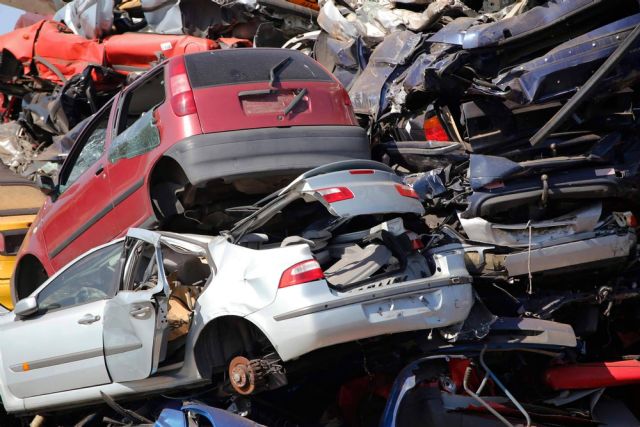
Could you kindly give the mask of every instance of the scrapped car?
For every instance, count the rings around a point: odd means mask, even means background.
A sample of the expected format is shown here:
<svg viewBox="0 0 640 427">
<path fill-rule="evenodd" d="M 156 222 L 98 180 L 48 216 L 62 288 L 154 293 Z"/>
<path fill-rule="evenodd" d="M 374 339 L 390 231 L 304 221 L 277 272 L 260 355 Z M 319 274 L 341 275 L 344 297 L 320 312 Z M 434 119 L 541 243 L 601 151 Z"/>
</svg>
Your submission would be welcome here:
<svg viewBox="0 0 640 427">
<path fill-rule="evenodd" d="M 7 168 L 3 166 L 0 170 L 0 291 L 0 305 L 9 308 L 13 308 L 10 289 L 10 280 L 15 264 L 16 254 L 28 230 L 44 200 L 44 196 L 34 183 L 14 174 Z"/>
<path fill-rule="evenodd" d="M 219 236 L 188 235 L 131 228 L 126 236 L 91 250 L 56 273 L 28 297 L 17 302 L 15 310 L 0 317 L 0 335 L 15 344 L 1 348 L 0 396 L 7 412 L 29 412 L 99 403 L 102 392 L 115 399 L 203 385 L 212 380 L 238 394 L 250 394 L 287 384 L 286 367 L 296 359 L 321 348 L 387 334 L 440 328 L 463 323 L 475 301 L 461 250 L 430 252 L 423 245 L 419 217 L 424 211 L 415 193 L 387 166 L 371 161 L 342 161 L 311 170 L 260 203 L 242 208 L 250 213 L 231 230 Z"/>
<path fill-rule="evenodd" d="M 314 61 L 300 52 L 282 49 L 234 49 L 197 53 L 168 59 L 134 82 L 91 118 L 80 134 L 59 173 L 57 184 L 42 176 L 42 188 L 50 194 L 19 252 L 12 288 L 14 301 L 25 297 L 54 272 L 85 251 L 125 233 L 132 226 L 204 233 L 211 233 L 226 227 L 239 219 L 225 208 L 250 204 L 281 187 L 302 172 L 326 163 L 353 158 L 369 158 L 368 142 L 364 130 L 357 126 L 347 92 L 333 77 Z"/>
<path fill-rule="evenodd" d="M 638 425 L 633 406 L 624 403 L 616 392 L 610 392 L 608 388 L 638 383 L 638 365 L 636 360 L 601 363 L 554 365 L 564 352 L 570 353 L 576 345 L 576 338 L 571 327 L 566 324 L 529 319 L 516 327 L 497 331 L 484 349 L 452 349 L 423 357 L 407 365 L 398 375 L 392 387 L 379 425 L 383 427 L 399 427 L 420 425 L 475 426 L 490 427 L 524 425 L 589 425 L 596 423 L 607 425 Z M 524 375 L 529 379 L 525 384 L 521 383 Z M 541 370 L 545 373 L 542 377 L 537 373 Z M 509 344 L 505 339 L 509 335 Z"/>
<path fill-rule="evenodd" d="M 156 427 L 183 427 L 204 426 L 209 425 L 213 426 L 238 427 L 260 427 L 260 425 L 240 416 L 221 409 L 201 404 L 192 403 L 184 405 L 178 409 L 167 408 L 163 410 L 153 426 Z"/>
</svg>

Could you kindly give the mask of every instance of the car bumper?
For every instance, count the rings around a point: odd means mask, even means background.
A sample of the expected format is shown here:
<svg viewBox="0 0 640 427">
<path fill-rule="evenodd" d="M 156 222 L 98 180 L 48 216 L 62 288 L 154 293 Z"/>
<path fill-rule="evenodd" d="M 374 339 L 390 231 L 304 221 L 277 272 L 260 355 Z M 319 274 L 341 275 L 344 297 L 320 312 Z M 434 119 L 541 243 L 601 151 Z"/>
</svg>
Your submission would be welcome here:
<svg viewBox="0 0 640 427">
<path fill-rule="evenodd" d="M 365 131 L 357 126 L 295 126 L 279 128 L 265 128 L 202 134 L 186 138 L 172 146 L 165 154 L 179 163 L 192 184 L 196 185 L 217 178 L 232 179 L 238 177 L 263 176 L 285 172 L 292 174 L 337 161 L 370 158 L 369 142 Z"/>
<path fill-rule="evenodd" d="M 248 316 L 249 320 L 261 326 L 283 361 L 287 361 L 317 349 L 342 343 L 388 334 L 444 327 L 465 321 L 473 302 L 473 293 L 470 281 L 442 286 L 433 286 L 428 280 L 420 279 L 424 286 L 407 285 L 408 291 L 386 295 L 382 292 L 369 292 L 351 297 L 359 300 L 343 305 L 336 301 L 326 303 L 327 308 L 316 305 L 293 311 L 288 311 L 290 301 L 318 300 L 310 297 L 314 288 L 327 288 L 324 281 L 313 282 L 280 290 L 274 303 L 263 309 Z"/>
</svg>

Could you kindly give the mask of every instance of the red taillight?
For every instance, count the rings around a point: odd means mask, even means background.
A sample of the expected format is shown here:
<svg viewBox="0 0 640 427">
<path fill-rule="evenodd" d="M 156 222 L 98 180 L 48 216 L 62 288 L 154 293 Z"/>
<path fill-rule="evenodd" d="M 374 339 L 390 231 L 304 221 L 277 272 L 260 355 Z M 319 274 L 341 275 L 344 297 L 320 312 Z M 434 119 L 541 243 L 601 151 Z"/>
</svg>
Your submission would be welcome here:
<svg viewBox="0 0 640 427">
<path fill-rule="evenodd" d="M 286 270 L 282 275 L 279 284 L 279 288 L 283 288 L 291 286 L 305 283 L 322 279 L 325 277 L 319 263 L 315 260 L 307 260 L 296 264 Z"/>
<path fill-rule="evenodd" d="M 416 199 L 419 199 L 419 195 L 417 193 L 414 189 L 407 185 L 400 184 L 396 184 L 395 187 L 397 191 L 401 196 L 408 197 Z"/>
<path fill-rule="evenodd" d="M 413 250 L 417 250 L 424 249 L 425 245 L 420 236 L 413 232 L 409 231 L 407 234 L 411 242 L 411 246 Z"/>
<path fill-rule="evenodd" d="M 346 187 L 330 187 L 316 190 L 323 198 L 326 202 L 331 203 L 350 199 L 354 198 L 354 194 Z"/>
<path fill-rule="evenodd" d="M 424 131 L 426 140 L 431 141 L 449 141 L 450 139 L 446 131 L 441 124 L 439 119 L 436 115 L 424 120 Z"/>
<path fill-rule="evenodd" d="M 182 116 L 196 113 L 196 107 L 191 86 L 188 79 L 183 59 L 181 58 L 169 62 L 169 88 L 171 99 L 171 105 L 174 112 L 177 116 Z"/>
<path fill-rule="evenodd" d="M 372 174 L 374 174 L 374 170 L 366 169 L 361 169 L 357 170 L 350 170 L 349 173 L 353 175 Z"/>
<path fill-rule="evenodd" d="M 351 106 L 352 105 L 349 94 L 348 93 L 345 89 L 342 89 L 342 94 L 344 102 L 344 105 L 349 106 Z"/>
</svg>

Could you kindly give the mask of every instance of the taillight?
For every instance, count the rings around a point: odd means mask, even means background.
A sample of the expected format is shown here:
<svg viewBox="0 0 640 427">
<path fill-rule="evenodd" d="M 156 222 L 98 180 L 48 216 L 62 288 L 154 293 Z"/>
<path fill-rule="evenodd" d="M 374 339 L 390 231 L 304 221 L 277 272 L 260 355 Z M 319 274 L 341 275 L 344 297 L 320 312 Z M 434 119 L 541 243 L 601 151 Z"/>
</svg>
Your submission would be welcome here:
<svg viewBox="0 0 640 427">
<path fill-rule="evenodd" d="M 408 197 L 416 199 L 420 199 L 418 194 L 414 189 L 407 185 L 401 184 L 396 184 L 395 186 L 396 190 L 401 196 Z"/>
<path fill-rule="evenodd" d="M 319 264 L 316 260 L 307 260 L 296 264 L 286 270 L 282 275 L 279 284 L 279 288 L 283 288 L 291 286 L 305 283 L 322 279 L 324 278 L 324 274 Z"/>
<path fill-rule="evenodd" d="M 352 104 L 350 97 L 348 93 L 345 89 L 343 89 L 341 90 L 342 94 L 344 103 L 344 105 L 349 106 L 353 105 Z"/>
<path fill-rule="evenodd" d="M 425 119 L 424 124 L 424 131 L 426 140 L 431 141 L 449 141 L 450 139 L 446 131 L 442 125 L 437 115 Z"/>
<path fill-rule="evenodd" d="M 354 194 L 346 187 L 330 187 L 316 190 L 323 198 L 327 203 L 332 203 L 336 202 L 350 199 L 354 198 Z"/>
<path fill-rule="evenodd" d="M 177 116 L 182 116 L 196 113 L 196 107 L 190 83 L 186 71 L 184 61 L 181 57 L 177 59 L 169 62 L 168 70 L 169 76 L 169 85 L 171 100 L 171 105 L 174 112 Z"/>
<path fill-rule="evenodd" d="M 349 173 L 353 175 L 372 174 L 374 174 L 374 170 L 368 169 L 360 169 L 356 170 L 350 170 Z"/>
<path fill-rule="evenodd" d="M 638 226 L 638 222 L 634 214 L 629 211 L 624 212 L 613 212 L 613 216 L 619 226 L 622 227 L 626 226 L 629 227 L 634 228 Z"/>
<path fill-rule="evenodd" d="M 420 236 L 413 232 L 410 231 L 406 233 L 411 242 L 412 251 L 413 250 L 417 250 L 424 249 L 425 245 Z"/>
</svg>

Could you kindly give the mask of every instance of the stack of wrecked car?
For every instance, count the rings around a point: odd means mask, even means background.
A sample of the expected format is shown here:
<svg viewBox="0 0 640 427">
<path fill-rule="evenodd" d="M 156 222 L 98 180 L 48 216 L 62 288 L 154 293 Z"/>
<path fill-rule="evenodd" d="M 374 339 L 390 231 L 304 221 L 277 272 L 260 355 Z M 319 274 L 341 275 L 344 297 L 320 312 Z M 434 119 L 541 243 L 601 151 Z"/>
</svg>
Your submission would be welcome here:
<svg viewBox="0 0 640 427">
<path fill-rule="evenodd" d="M 230 226 L 246 206 L 273 192 L 303 171 L 334 161 L 369 158 L 369 146 L 364 130 L 357 125 L 345 89 L 313 60 L 298 51 L 263 48 L 210 51 L 169 58 L 119 93 L 86 123 L 55 180 L 46 176 L 39 177 L 39 184 L 49 197 L 21 247 L 12 281 L 12 293 L 16 300 L 26 297 L 48 277 L 86 250 L 125 234 L 128 227 L 159 228 L 165 230 L 213 234 Z"/>
<path fill-rule="evenodd" d="M 338 1 L 283 3 L 170 2 L 127 9 L 127 2 L 75 2 L 57 14 L 78 37 L 101 38 L 104 45 L 146 25 L 165 35 L 251 38 L 257 46 L 293 36 L 284 46 L 303 52 L 255 49 L 204 52 L 170 59 L 130 85 L 73 136 L 49 146 L 52 159 L 77 139 L 57 180 L 38 179 L 50 197 L 23 245 L 13 289 L 17 309 L 0 317 L 0 328 L 17 346 L 0 350 L 2 357 L 1 399 L 8 411 L 21 415 L 44 413 L 63 426 L 67 411 L 80 407 L 83 416 L 100 418 L 108 409 L 111 425 L 160 422 L 203 423 L 217 412 L 188 401 L 199 400 L 265 425 L 508 425 L 638 425 L 640 417 L 635 399 L 640 381 L 638 226 L 638 166 L 637 107 L 640 4 L 634 0 L 611 3 L 600 0 L 410 1 Z M 303 35 L 304 19 L 278 18 L 285 5 L 291 11 L 320 10 Z M 80 221 L 58 213 L 75 202 L 92 207 Z M 96 181 L 110 197 L 88 200 Z M 34 347 L 19 339 L 32 333 L 48 345 Z M 98 140 L 106 142 L 100 153 L 90 149 Z M 64 334 L 46 332 L 65 322 Z M 203 5 L 201 17 L 188 5 Z M 353 160 L 370 155 L 379 162 Z"/>
</svg>

